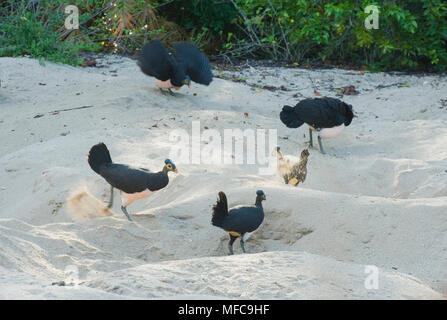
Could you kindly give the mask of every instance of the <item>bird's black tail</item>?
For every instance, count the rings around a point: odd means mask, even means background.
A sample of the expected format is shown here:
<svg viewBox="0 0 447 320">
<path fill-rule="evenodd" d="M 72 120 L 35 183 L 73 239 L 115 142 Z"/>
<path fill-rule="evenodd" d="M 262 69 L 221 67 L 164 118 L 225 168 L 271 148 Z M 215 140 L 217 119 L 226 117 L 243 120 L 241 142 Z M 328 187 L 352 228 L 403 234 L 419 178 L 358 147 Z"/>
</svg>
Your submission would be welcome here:
<svg viewBox="0 0 447 320">
<path fill-rule="evenodd" d="M 112 163 L 112 160 L 109 151 L 104 143 L 98 143 L 91 148 L 88 155 L 88 162 L 90 166 L 96 173 L 100 174 L 100 169 L 101 165 L 109 163 Z"/>
<path fill-rule="evenodd" d="M 298 114 L 296 113 L 294 108 L 286 105 L 286 107 L 285 105 L 280 113 L 280 118 L 281 120 L 287 127 L 292 128 L 297 128 L 301 126 L 304 122 L 298 118 Z"/>
<path fill-rule="evenodd" d="M 169 53 L 163 44 L 160 40 L 152 40 L 144 45 L 142 49 L 138 52 L 137 56 L 138 60 L 138 64 L 143 73 L 147 75 L 156 77 L 157 79 L 165 81 L 169 79 L 172 66 L 171 64 L 172 60 Z"/>
<path fill-rule="evenodd" d="M 228 214 L 228 207 L 227 200 L 226 196 L 224 192 L 219 192 L 218 197 L 219 195 L 219 198 L 216 203 L 213 207 L 212 215 L 211 224 L 220 227 L 224 219 Z"/>
<path fill-rule="evenodd" d="M 205 85 L 209 85 L 213 79 L 213 75 L 210 64 L 207 57 L 194 45 L 190 43 L 186 42 L 181 42 L 174 45 L 174 54 L 175 58 L 179 64 L 183 67 L 186 74 L 190 77 L 192 81 Z"/>
</svg>

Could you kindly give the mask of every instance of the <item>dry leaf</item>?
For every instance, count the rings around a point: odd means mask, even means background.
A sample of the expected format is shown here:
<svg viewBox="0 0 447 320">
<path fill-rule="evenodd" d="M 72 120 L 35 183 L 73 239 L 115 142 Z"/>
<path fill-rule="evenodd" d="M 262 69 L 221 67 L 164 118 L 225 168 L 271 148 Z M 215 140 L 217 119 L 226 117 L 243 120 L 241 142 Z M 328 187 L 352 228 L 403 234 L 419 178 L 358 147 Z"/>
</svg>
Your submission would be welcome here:
<svg viewBox="0 0 447 320">
<path fill-rule="evenodd" d="M 360 93 L 356 90 L 355 86 L 351 85 L 352 86 L 343 87 L 342 89 L 342 93 L 345 95 L 357 95 Z"/>
</svg>

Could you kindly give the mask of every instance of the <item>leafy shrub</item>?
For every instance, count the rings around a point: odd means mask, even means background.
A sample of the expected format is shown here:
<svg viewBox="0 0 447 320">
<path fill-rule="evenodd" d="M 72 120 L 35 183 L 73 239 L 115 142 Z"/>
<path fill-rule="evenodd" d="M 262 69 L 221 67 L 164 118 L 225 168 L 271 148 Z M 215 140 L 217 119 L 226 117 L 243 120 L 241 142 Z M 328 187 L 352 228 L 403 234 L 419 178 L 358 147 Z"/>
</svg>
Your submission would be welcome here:
<svg viewBox="0 0 447 320">
<path fill-rule="evenodd" d="M 89 31 L 95 34 L 94 38 L 107 46 L 112 47 L 114 52 L 122 52 L 131 53 L 138 49 L 146 42 L 153 39 L 161 39 L 167 43 L 180 41 L 186 39 L 186 33 L 176 24 L 156 14 L 156 9 L 171 1 L 165 0 L 158 1 L 150 0 L 116 0 L 114 1 L 105 3 L 101 15 L 98 15 L 93 24 L 88 27 Z"/>
<path fill-rule="evenodd" d="M 379 3 L 367 0 L 360 1 L 352 0 L 339 1 L 277 0 L 231 0 L 238 11 L 240 18 L 236 21 L 244 32 L 233 36 L 233 40 L 226 44 L 226 50 L 239 55 L 249 55 L 302 62 L 307 61 L 318 62 L 325 61 L 348 62 L 367 65 L 374 69 L 399 69 L 412 68 L 422 65 L 440 71 L 447 70 L 447 4 L 441 0 L 410 0 L 397 4 L 396 1 L 386 0 Z M 365 13 L 363 9 L 369 5 L 377 5 L 380 11 L 380 25 L 378 30 L 365 29 L 364 22 L 369 13 Z"/>
<path fill-rule="evenodd" d="M 161 18 L 157 18 L 154 12 L 154 8 L 164 1 L 132 0 L 117 0 L 113 1 L 101 0 L 74 0 L 69 1 L 49 0 L 32 1 L 24 0 L 7 0 L 0 3 L 0 56 L 18 56 L 26 54 L 39 59 L 43 58 L 53 61 L 77 65 L 81 63 L 79 56 L 80 51 L 96 51 L 100 49 L 116 52 L 133 52 L 149 39 L 167 36 L 173 39 L 173 32 L 169 33 L 170 29 L 182 30 L 172 23 L 166 22 Z M 66 17 L 64 8 L 68 5 L 76 5 L 79 9 L 79 30 L 66 30 L 64 24 Z M 178 39 L 184 39 L 183 34 Z"/>
<path fill-rule="evenodd" d="M 299 63 L 321 63 L 367 65 L 371 70 L 412 69 L 447 70 L 447 3 L 443 0 L 409 0 L 405 1 L 385 0 L 380 1 L 364 0 L 158 0 L 0 0 L 0 56 L 29 54 L 34 57 L 74 64 L 80 63 L 78 58 L 80 50 L 98 50 L 126 53 L 132 53 L 149 40 L 159 38 L 169 46 L 177 41 L 186 40 L 194 42 L 208 53 L 244 58 L 248 57 L 273 59 Z M 64 7 L 69 4 L 75 4 L 80 9 L 80 30 L 68 31 L 63 27 L 65 18 Z M 368 14 L 363 9 L 369 5 L 377 5 L 380 11 L 379 30 L 366 30 L 364 23 Z"/>
<path fill-rule="evenodd" d="M 44 57 L 49 60 L 71 64 L 79 64 L 78 51 L 88 47 L 87 43 L 76 43 L 68 41 L 60 41 L 58 34 L 52 31 L 51 27 L 57 19 L 59 15 L 57 12 L 45 17 L 34 14 L 25 1 L 8 1 L 8 3 L 11 14 L 0 18 L 0 56 L 15 56 L 27 54 L 35 58 L 40 58 Z M 4 13 L 6 9 L 6 4 L 3 4 L 2 12 Z M 89 49 L 93 49 L 92 45 Z"/>
<path fill-rule="evenodd" d="M 199 46 L 211 53 L 215 53 L 222 48 L 226 40 L 226 35 L 232 32 L 236 26 L 233 23 L 238 16 L 238 12 L 230 0 L 174 0 L 167 5 L 160 8 L 159 14 L 165 17 L 171 21 L 174 21 L 188 33 L 189 40 Z"/>
</svg>

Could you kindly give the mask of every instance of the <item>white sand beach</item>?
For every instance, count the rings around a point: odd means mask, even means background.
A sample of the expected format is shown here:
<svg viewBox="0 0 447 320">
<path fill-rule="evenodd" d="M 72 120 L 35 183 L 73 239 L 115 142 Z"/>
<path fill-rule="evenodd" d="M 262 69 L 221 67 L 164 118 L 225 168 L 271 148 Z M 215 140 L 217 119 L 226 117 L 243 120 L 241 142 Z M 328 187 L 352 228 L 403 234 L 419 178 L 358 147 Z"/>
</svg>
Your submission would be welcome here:
<svg viewBox="0 0 447 320">
<path fill-rule="evenodd" d="M 0 299 L 308 299 L 445 299 L 447 295 L 447 80 L 445 75 L 415 75 L 362 72 L 336 69 L 326 70 L 257 67 L 235 72 L 214 70 L 215 75 L 244 79 L 240 82 L 215 78 L 209 87 L 192 84 L 191 88 L 183 88 L 173 96 L 161 93 L 154 85 L 154 79 L 144 75 L 132 59 L 115 56 L 105 56 L 97 60 L 104 67 L 74 67 L 46 62 L 45 66 L 30 58 L 0 58 Z M 92 145 L 103 141 L 109 148 L 113 161 L 147 168 L 153 171 L 161 170 L 174 145 L 169 136 L 175 128 L 191 132 L 192 121 L 199 121 L 202 132 L 212 128 L 223 134 L 224 129 L 277 129 L 279 147 L 291 159 L 297 159 L 308 138 L 308 128 L 289 129 L 280 122 L 279 113 L 283 105 L 294 105 L 304 97 L 315 97 L 315 89 L 323 96 L 336 97 L 337 89 L 354 85 L 359 95 L 345 95 L 341 99 L 353 105 L 358 117 L 336 138 L 324 140 L 326 155 L 319 153 L 317 142 L 310 150 L 307 179 L 297 187 L 285 185 L 281 176 L 259 175 L 259 165 L 241 164 L 200 164 L 176 162 L 179 174 L 170 173 L 169 185 L 148 198 L 134 202 L 127 208 L 135 221 L 130 223 L 121 211 L 118 192 L 113 207 L 108 211 L 103 203 L 109 196 L 109 185 L 87 165 L 86 155 Z M 220 190 L 226 193 L 230 206 L 254 202 L 257 189 L 263 189 L 268 199 L 263 202 L 266 217 L 261 227 L 246 243 L 247 254 L 242 254 L 238 241 L 234 243 L 235 256 L 228 256 L 228 234 L 210 224 L 211 210 Z M 365 288 L 365 266 L 378 267 L 378 288 Z M 282 87 L 288 90 L 269 91 L 246 84 Z"/>
</svg>

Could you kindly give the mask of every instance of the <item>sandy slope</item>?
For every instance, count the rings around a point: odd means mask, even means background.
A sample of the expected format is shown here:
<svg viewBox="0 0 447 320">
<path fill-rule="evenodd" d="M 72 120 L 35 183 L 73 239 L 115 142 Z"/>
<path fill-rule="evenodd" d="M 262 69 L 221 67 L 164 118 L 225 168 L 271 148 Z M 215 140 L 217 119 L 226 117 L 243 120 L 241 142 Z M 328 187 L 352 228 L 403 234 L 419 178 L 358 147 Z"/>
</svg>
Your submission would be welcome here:
<svg viewBox="0 0 447 320">
<path fill-rule="evenodd" d="M 177 296 L 248 298 L 437 298 L 447 293 L 447 107 L 440 101 L 447 98 L 447 80 L 439 76 L 412 76 L 350 72 L 342 70 L 311 71 L 299 69 L 247 69 L 237 75 L 252 83 L 287 86 L 291 91 L 254 90 L 244 84 L 216 78 L 209 88 L 196 85 L 173 96 L 161 95 L 153 86 L 153 80 L 141 74 L 132 60 L 107 56 L 104 68 L 76 68 L 48 63 L 45 67 L 30 59 L 0 58 L 0 138 L 0 286 L 1 298 L 157 298 Z M 359 117 L 340 137 L 324 142 L 329 155 L 322 156 L 315 148 L 310 150 L 307 181 L 299 189 L 284 185 L 280 177 L 260 176 L 256 165 L 217 165 L 177 163 L 181 174 L 172 175 L 169 187 L 129 207 L 136 221 L 130 224 L 120 212 L 118 200 L 110 212 L 105 212 L 100 201 L 108 196 L 108 186 L 86 164 L 86 155 L 91 145 L 103 140 L 108 146 L 114 160 L 159 170 L 173 147 L 167 136 L 177 127 L 191 131 L 191 121 L 200 120 L 202 129 L 255 128 L 277 128 L 281 149 L 293 158 L 304 148 L 306 129 L 290 130 L 281 125 L 278 114 L 283 104 L 295 104 L 298 96 L 314 97 L 310 76 L 321 95 L 335 96 L 334 89 L 353 84 L 361 93 L 357 96 L 345 96 L 344 100 L 353 104 Z M 254 201 L 254 191 L 261 187 L 267 194 L 265 223 L 246 245 L 252 254 L 218 258 L 227 254 L 225 233 L 210 225 L 210 210 L 220 189 L 226 192 L 231 205 Z M 364 265 L 380 266 L 380 290 L 364 290 Z M 67 279 L 66 270 L 74 267 L 78 268 L 81 284 L 74 293 L 67 287 L 50 286 L 52 282 Z M 238 241 L 234 252 L 241 253 Z M 250 288 L 243 286 L 249 280 Z"/>
<path fill-rule="evenodd" d="M 27 299 L 45 298 L 72 299 L 118 299 L 122 298 L 141 299 L 162 299 L 168 297 L 174 299 L 310 299 L 442 299 L 441 295 L 425 285 L 415 278 L 393 271 L 380 270 L 379 288 L 367 290 L 364 285 L 365 269 L 363 265 L 342 262 L 316 255 L 301 252 L 277 251 L 226 257 L 210 257 L 146 264 L 136 267 L 114 271 L 90 281 L 64 286 L 52 285 L 22 273 L 12 272 L 0 268 L 1 289 L 0 298 L 19 297 Z"/>
</svg>

